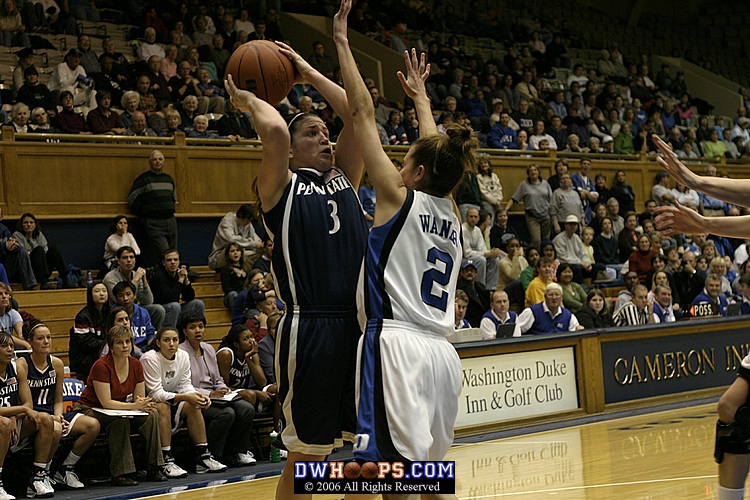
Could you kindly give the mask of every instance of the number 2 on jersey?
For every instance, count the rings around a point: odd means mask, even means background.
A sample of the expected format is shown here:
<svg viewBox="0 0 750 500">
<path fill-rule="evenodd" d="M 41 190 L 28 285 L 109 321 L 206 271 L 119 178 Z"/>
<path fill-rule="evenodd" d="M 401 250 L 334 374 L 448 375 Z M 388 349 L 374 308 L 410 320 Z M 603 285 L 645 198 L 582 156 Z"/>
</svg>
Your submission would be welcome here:
<svg viewBox="0 0 750 500">
<path fill-rule="evenodd" d="M 432 293 L 433 283 L 444 287 L 448 286 L 453 268 L 454 264 L 452 257 L 447 253 L 442 251 L 433 246 L 427 253 L 427 261 L 431 264 L 436 265 L 438 261 L 442 262 L 445 266 L 445 270 L 441 271 L 436 266 L 424 272 L 421 283 L 421 296 L 424 303 L 445 312 L 447 310 L 449 293 L 444 290 L 438 297 Z"/>
</svg>

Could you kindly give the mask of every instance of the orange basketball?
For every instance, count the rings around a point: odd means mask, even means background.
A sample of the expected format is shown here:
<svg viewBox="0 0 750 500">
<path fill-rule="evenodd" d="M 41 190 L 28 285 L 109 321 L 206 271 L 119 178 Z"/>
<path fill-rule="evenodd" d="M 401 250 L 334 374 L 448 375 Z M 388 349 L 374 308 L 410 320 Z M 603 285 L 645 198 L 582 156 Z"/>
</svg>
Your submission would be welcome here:
<svg viewBox="0 0 750 500">
<path fill-rule="evenodd" d="M 349 479 L 355 479 L 359 477 L 361 472 L 360 465 L 356 462 L 350 462 L 345 465 L 344 470 L 344 476 Z"/>
<path fill-rule="evenodd" d="M 361 476 L 367 479 L 371 479 L 375 478 L 378 474 L 378 466 L 373 462 L 365 462 L 361 467 Z"/>
<path fill-rule="evenodd" d="M 295 77 L 295 68 L 290 59 L 280 52 L 278 46 L 273 42 L 266 40 L 253 40 L 242 45 L 233 52 L 227 63 L 226 74 L 231 74 L 234 82 L 240 88 L 253 92 L 257 97 L 274 105 L 282 101 L 291 91 Z"/>
</svg>

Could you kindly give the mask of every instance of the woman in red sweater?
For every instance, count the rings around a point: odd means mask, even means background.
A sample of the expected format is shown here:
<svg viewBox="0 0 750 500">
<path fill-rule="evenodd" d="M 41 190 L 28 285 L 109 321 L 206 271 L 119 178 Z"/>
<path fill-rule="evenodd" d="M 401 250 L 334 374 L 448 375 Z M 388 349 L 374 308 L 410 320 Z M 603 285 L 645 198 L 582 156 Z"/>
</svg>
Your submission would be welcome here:
<svg viewBox="0 0 750 500">
<path fill-rule="evenodd" d="M 639 236 L 637 241 L 638 249 L 630 254 L 629 261 L 629 270 L 637 273 L 641 284 L 645 284 L 647 276 L 652 269 L 652 257 L 658 253 L 658 249 L 651 248 L 651 237 L 645 233 Z"/>
</svg>

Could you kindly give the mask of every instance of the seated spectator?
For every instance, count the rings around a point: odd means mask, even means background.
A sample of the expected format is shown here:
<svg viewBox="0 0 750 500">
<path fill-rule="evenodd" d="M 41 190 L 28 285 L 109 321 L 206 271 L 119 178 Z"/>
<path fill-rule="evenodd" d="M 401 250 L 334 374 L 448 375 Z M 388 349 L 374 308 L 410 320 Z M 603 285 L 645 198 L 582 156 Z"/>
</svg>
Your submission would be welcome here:
<svg viewBox="0 0 750 500">
<path fill-rule="evenodd" d="M 245 113 L 238 110 L 233 101 L 230 99 L 226 101 L 225 113 L 216 123 L 216 128 L 220 136 L 236 136 L 240 138 L 251 139 L 257 138 L 257 134 L 251 121 Z"/>
<path fill-rule="evenodd" d="M 626 304 L 632 301 L 634 287 L 639 284 L 637 273 L 628 271 L 630 272 L 625 273 L 624 280 L 624 289 L 619 292 L 613 309 L 613 315 L 618 313 L 621 308 Z"/>
<path fill-rule="evenodd" d="M 173 136 L 177 132 L 183 132 L 181 115 L 179 111 L 172 109 L 165 113 L 165 117 L 167 128 L 159 135 L 169 137 Z"/>
<path fill-rule="evenodd" d="M 148 311 L 144 308 L 135 303 L 136 297 L 136 287 L 131 281 L 121 281 L 115 285 L 112 292 L 116 299 L 116 304 L 122 307 L 128 315 L 130 327 L 133 333 L 133 355 L 138 359 L 148 347 L 155 334 L 155 329 L 151 321 Z M 116 312 L 113 306 L 111 313 Z"/>
<path fill-rule="evenodd" d="M 137 50 L 137 56 L 140 61 L 147 62 L 152 55 L 156 55 L 161 58 L 165 58 L 165 52 L 162 46 L 156 43 L 156 33 L 155 29 L 151 27 L 147 27 L 144 32 L 145 41 L 141 43 Z"/>
<path fill-rule="evenodd" d="M 554 232 L 558 234 L 562 231 L 560 222 L 563 222 L 572 216 L 579 220 L 584 216 L 580 195 L 572 187 L 572 183 L 570 175 L 566 173 L 560 175 L 560 187 L 553 192 L 549 208 L 549 212 L 551 219 Z"/>
<path fill-rule="evenodd" d="M 210 406 L 211 402 L 208 396 L 196 391 L 191 382 L 191 365 L 187 352 L 178 348 L 179 342 L 179 335 L 175 327 L 165 326 L 159 330 L 154 338 L 154 349 L 145 353 L 141 358 L 148 397 L 156 404 L 160 417 L 160 436 L 163 461 L 162 473 L 169 478 L 184 478 L 189 474 L 175 463 L 171 450 L 172 433 L 176 432 L 182 420 L 186 421 L 188 432 L 194 448 L 193 457 L 197 473 L 214 472 L 221 472 L 227 469 L 225 465 L 217 461 L 208 449 L 208 443 L 202 410 Z"/>
<path fill-rule="evenodd" d="M 164 78 L 168 81 L 177 75 L 177 66 L 178 48 L 174 44 L 170 44 L 165 49 L 165 56 L 161 58 L 159 71 Z"/>
<path fill-rule="evenodd" d="M 245 270 L 244 256 L 244 252 L 241 246 L 237 243 L 231 243 L 225 247 L 223 254 L 225 265 L 220 268 L 221 276 L 222 290 L 225 295 L 224 300 L 225 307 L 231 311 L 234 309 L 235 300 L 244 287 L 247 274 Z"/>
<path fill-rule="evenodd" d="M 544 301 L 527 307 L 518 317 L 513 337 L 519 337 L 524 334 L 544 334 L 579 330 L 584 328 L 579 325 L 577 318 L 568 310 L 562 306 L 563 295 L 561 286 L 556 283 L 549 283 L 544 290 Z"/>
<path fill-rule="evenodd" d="M 719 132 L 715 129 L 710 129 L 708 140 L 701 143 L 701 148 L 703 151 L 705 157 L 710 158 L 723 157 L 727 152 L 726 146 L 719 138 Z"/>
<path fill-rule="evenodd" d="M 263 240 L 263 245 L 262 252 L 253 265 L 253 267 L 261 270 L 265 274 L 271 273 L 271 259 L 274 245 L 273 241 L 270 237 L 266 236 Z"/>
<path fill-rule="evenodd" d="M 626 262 L 634 251 L 637 251 L 637 241 L 638 235 L 636 231 L 637 219 L 637 215 L 633 212 L 627 212 L 624 218 L 626 224 L 618 236 L 618 251 L 621 263 Z"/>
<path fill-rule="evenodd" d="M 614 139 L 614 152 L 618 154 L 634 154 L 635 150 L 631 125 L 629 122 L 623 123 L 619 132 Z"/>
<path fill-rule="evenodd" d="M 68 278 L 68 268 L 57 246 L 49 245 L 35 216 L 30 213 L 24 213 L 18 221 L 17 230 L 13 233 L 13 237 L 24 250 L 28 253 L 36 281 L 41 284 L 41 289 L 52 289 L 56 286 L 48 280 L 53 270 L 57 271 L 64 288 L 71 288 L 75 286 Z"/>
<path fill-rule="evenodd" d="M 546 132 L 545 128 L 545 124 L 543 120 L 536 120 L 534 128 L 534 133 L 529 138 L 529 144 L 531 145 L 531 149 L 535 150 L 546 149 L 558 149 L 558 146 L 553 137 Z M 540 143 L 545 139 L 547 142 L 547 148 L 542 148 Z"/>
<path fill-rule="evenodd" d="M 19 88 L 17 96 L 17 102 L 23 103 L 32 108 L 41 107 L 45 109 L 50 109 L 57 106 L 52 93 L 46 85 L 40 83 L 37 69 L 32 65 L 24 70 L 24 84 Z"/>
<path fill-rule="evenodd" d="M 557 282 L 562 287 L 563 299 L 563 303 L 565 307 L 575 314 L 583 305 L 586 293 L 581 285 L 573 281 L 574 272 L 570 264 L 565 263 L 561 263 L 558 267 L 556 272 Z"/>
<path fill-rule="evenodd" d="M 252 223 L 254 208 L 248 204 L 241 205 L 236 213 L 230 212 L 225 215 L 219 223 L 213 241 L 211 254 L 208 259 L 210 268 L 216 270 L 225 266 L 224 257 L 224 251 L 229 243 L 237 243 L 244 251 L 243 260 L 248 268 L 255 262 L 264 246 L 264 242 L 257 234 Z"/>
<path fill-rule="evenodd" d="M 540 258 L 540 253 L 538 249 L 534 247 L 530 247 L 528 251 L 527 258 L 528 263 L 529 261 L 529 266 L 522 271 L 520 279 L 523 287 L 524 295 L 529 285 L 535 276 L 534 274 L 538 262 Z M 525 297 L 524 302 L 525 304 Z"/>
<path fill-rule="evenodd" d="M 256 308 L 256 299 L 260 300 L 260 297 L 276 296 L 273 287 L 273 276 L 270 274 L 264 275 L 264 273 L 258 269 L 251 269 L 248 273 L 245 281 L 244 288 L 237 296 L 232 314 L 232 324 L 245 324 L 247 320 L 252 318 L 260 312 Z"/>
<path fill-rule="evenodd" d="M 88 76 L 84 68 L 80 65 L 81 57 L 81 52 L 75 48 L 69 50 L 65 56 L 64 62 L 58 64 L 53 71 L 47 85 L 54 95 L 55 91 L 60 92 L 69 91 L 74 99 L 75 106 L 87 106 L 93 108 L 96 104 L 95 98 L 96 92 L 94 89 L 92 78 Z"/>
<path fill-rule="evenodd" d="M 146 396 L 144 375 L 141 363 L 130 355 L 134 343 L 131 330 L 119 324 L 109 330 L 107 336 L 108 353 L 94 363 L 82 395 L 75 409 L 99 421 L 101 428 L 107 432 L 110 449 L 118 451 L 111 453 L 110 468 L 113 486 L 135 486 L 139 482 L 130 476 L 136 472 L 130 440 L 131 431 L 136 430 L 146 441 L 145 449 L 147 457 L 147 480 L 162 481 L 167 479 L 160 469 L 164 464 L 163 457 L 160 450 L 159 419 L 156 404 Z M 147 412 L 145 416 L 136 416 L 127 419 L 98 412 L 93 408 L 102 408 L 118 410 L 135 410 Z"/>
<path fill-rule="evenodd" d="M 631 253 L 628 259 L 629 266 L 629 270 L 637 273 L 639 278 L 640 283 L 645 284 L 647 276 L 652 269 L 652 260 L 654 256 L 659 253 L 659 250 L 651 247 L 651 239 L 649 235 L 644 233 L 638 237 L 637 243 L 638 247 L 638 250 Z"/>
<path fill-rule="evenodd" d="M 561 263 L 566 263 L 570 265 L 574 274 L 574 281 L 581 283 L 584 277 L 594 279 L 599 279 L 598 273 L 604 272 L 604 265 L 590 262 L 588 254 L 584 248 L 581 240 L 577 233 L 579 225 L 579 219 L 574 215 L 570 215 L 564 220 L 565 226 L 565 230 L 556 236 L 553 241 L 555 250 Z"/>
<path fill-rule="evenodd" d="M 136 301 L 148 311 L 149 317 L 155 328 L 157 324 L 160 328 L 164 322 L 165 315 L 165 311 L 163 306 L 159 304 L 154 304 L 153 294 L 149 285 L 145 269 L 141 267 L 136 268 L 136 251 L 132 246 L 124 245 L 119 247 L 116 253 L 116 266 L 104 276 L 103 281 L 108 290 L 110 302 L 118 302 L 114 289 L 116 285 L 122 281 L 130 282 L 133 286 Z"/>
<path fill-rule="evenodd" d="M 114 61 L 110 56 L 105 54 L 101 59 L 101 72 L 93 74 L 94 83 L 99 92 L 105 90 L 110 91 L 113 101 L 119 104 L 122 100 L 124 88 L 130 87 L 128 77 L 116 71 Z"/>
<path fill-rule="evenodd" d="M 480 328 L 482 332 L 483 340 L 492 339 L 496 338 L 497 329 L 500 324 L 512 324 L 516 322 L 517 316 L 515 312 L 509 310 L 510 304 L 507 293 L 503 291 L 494 291 L 491 296 L 490 308 L 483 316 L 480 323 Z"/>
<path fill-rule="evenodd" d="M 659 205 L 673 205 L 675 198 L 668 187 L 669 181 L 669 175 L 663 171 L 656 174 L 654 184 L 651 191 L 652 199 Z"/>
<path fill-rule="evenodd" d="M 471 326 L 465 318 L 465 316 L 469 302 L 469 297 L 463 290 L 457 289 L 455 297 L 455 305 L 454 309 L 455 313 L 455 330 L 471 328 Z M 748 308 L 750 308 L 750 301 L 748 304 Z"/>
<path fill-rule="evenodd" d="M 184 310 L 193 310 L 203 315 L 205 311 L 205 304 L 200 300 L 195 298 L 195 292 L 189 279 L 187 267 L 180 264 L 180 256 L 178 251 L 174 249 L 167 249 L 162 256 L 162 265 L 154 272 L 151 282 L 155 303 L 163 305 L 165 310 L 165 325 L 175 326 L 180 314 Z M 180 300 L 184 301 L 181 305 Z"/>
<path fill-rule="evenodd" d="M 131 247 L 136 258 L 142 253 L 134 237 L 129 231 L 129 221 L 127 217 L 123 215 L 119 215 L 115 217 L 110 226 L 110 234 L 105 243 L 103 258 L 105 267 L 108 272 L 117 268 L 118 260 L 117 255 L 120 248 L 126 246 Z"/>
<path fill-rule="evenodd" d="M 132 90 L 124 92 L 121 101 L 121 105 L 124 112 L 120 115 L 123 125 L 127 128 L 131 127 L 132 116 L 137 110 L 140 103 L 140 94 Z"/>
<path fill-rule="evenodd" d="M 633 326 L 649 324 L 653 324 L 655 321 L 653 314 L 653 303 L 649 304 L 648 297 L 648 291 L 645 286 L 638 284 L 632 288 L 632 300 L 624 305 L 614 314 L 613 319 L 615 326 Z"/>
<path fill-rule="evenodd" d="M 666 323 L 675 322 L 680 315 L 680 311 L 679 304 L 673 304 L 671 290 L 668 286 L 662 285 L 658 285 L 654 287 L 654 296 L 653 311 L 654 323 Z"/>
<path fill-rule="evenodd" d="M 31 114 L 31 128 L 34 133 L 42 133 L 53 134 L 62 133 L 60 130 L 50 124 L 48 111 L 41 107 L 38 107 L 33 110 Z M 51 139 L 47 139 L 47 142 L 58 142 L 57 140 Z"/>
<path fill-rule="evenodd" d="M 187 137 L 193 138 L 216 139 L 220 138 L 218 135 L 212 132 L 208 131 L 209 119 L 204 115 L 197 115 L 193 120 L 193 125 L 192 129 L 187 133 Z"/>
<path fill-rule="evenodd" d="M 135 111 L 132 113 L 130 126 L 124 131 L 124 135 L 128 136 L 145 137 L 155 137 L 156 133 L 151 129 L 147 127 L 147 122 L 145 114 L 140 111 Z"/>
<path fill-rule="evenodd" d="M 4 0 L 0 14 L 0 33 L 2 45 L 6 47 L 17 47 L 19 46 L 29 48 L 31 47 L 31 41 L 28 33 L 25 32 L 25 26 L 22 20 L 21 14 L 16 5 L 15 0 Z"/>
<path fill-rule="evenodd" d="M 119 114 L 111 109 L 111 93 L 107 90 L 101 90 L 96 94 L 97 107 L 89 111 L 87 118 L 87 124 L 90 131 L 94 134 L 112 134 L 121 135 L 125 133 L 126 129 L 123 124 Z"/>
<path fill-rule="evenodd" d="M 464 259 L 462 263 L 459 280 L 457 284 L 457 289 L 464 291 L 469 298 L 469 302 L 466 313 L 466 320 L 474 327 L 479 327 L 483 313 L 489 309 L 489 293 L 486 289 L 477 279 L 477 266 L 472 259 Z"/>
<path fill-rule="evenodd" d="M 23 332 L 24 338 L 32 345 L 32 351 L 18 358 L 16 362 L 19 373 L 26 373 L 33 410 L 53 419 L 53 434 L 49 459 L 51 460 L 62 436 L 70 437 L 77 436 L 72 448 L 54 476 L 55 483 L 73 490 L 85 488 L 75 472 L 75 465 L 95 441 L 100 431 L 99 421 L 72 411 L 63 414 L 63 373 L 65 369 L 62 361 L 57 357 L 51 355 L 51 334 L 47 326 L 37 319 L 32 319 L 24 324 Z M 49 475 L 50 462 L 46 471 Z M 32 490 L 37 491 L 32 484 Z"/>
<path fill-rule="evenodd" d="M 241 397 L 256 408 L 256 414 L 272 408 L 275 404 L 276 387 L 268 382 L 260 362 L 259 349 L 259 344 L 245 325 L 233 325 L 227 335 L 222 339 L 220 347 L 217 353 L 217 361 L 220 373 L 230 389 L 238 390 Z M 252 456 L 252 452 L 246 451 L 247 455 Z"/>
<path fill-rule="evenodd" d="M 531 146 L 528 143 L 528 133 L 524 130 L 520 130 L 517 135 L 516 142 L 518 150 L 525 151 L 531 150 Z"/>
<path fill-rule="evenodd" d="M 508 251 L 505 257 L 499 261 L 499 273 L 497 286 L 496 290 L 503 291 L 507 285 L 513 281 L 519 280 L 524 269 L 528 267 L 528 262 L 524 256 L 524 251 L 518 239 L 512 238 L 508 243 L 507 249 Z"/>
<path fill-rule="evenodd" d="M 194 118 L 200 115 L 198 111 L 198 105 L 199 101 L 197 97 L 193 95 L 185 97 L 180 108 L 181 122 L 183 130 L 186 134 L 193 130 L 193 124 Z"/>
<path fill-rule="evenodd" d="M 592 244 L 594 252 L 594 258 L 596 262 L 603 264 L 607 267 L 618 270 L 622 267 L 618 252 L 618 243 L 613 230 L 612 219 L 608 216 L 602 219 L 601 224 L 601 233 L 595 236 Z"/>
<path fill-rule="evenodd" d="M 254 464 L 256 460 L 247 451 L 250 447 L 252 436 L 252 426 L 255 415 L 255 407 L 240 397 L 222 405 L 213 404 L 202 409 L 207 432 L 208 448 L 216 459 L 231 466 L 238 466 Z M 192 385 L 198 392 L 213 399 L 221 399 L 230 391 L 220 373 L 215 350 L 210 344 L 202 341 L 205 331 L 205 318 L 195 310 L 188 310 L 180 315 L 178 327 L 181 338 L 185 339 L 178 347 L 188 353 L 190 361 Z"/>
<path fill-rule="evenodd" d="M 692 317 L 717 316 L 715 315 L 725 316 L 728 303 L 727 298 L 721 292 L 721 276 L 711 273 L 706 276 L 704 290 L 692 299 L 690 311 Z"/>
<path fill-rule="evenodd" d="M 140 96 L 140 101 L 137 109 L 147 115 L 152 114 L 156 109 L 157 103 L 157 99 L 155 95 L 151 90 L 151 80 L 148 74 L 144 74 L 139 76 L 136 81 L 136 90 Z"/>
<path fill-rule="evenodd" d="M 487 248 L 482 231 L 479 227 L 480 215 L 479 210 L 473 207 L 468 209 L 466 217 L 466 221 L 462 224 L 462 230 L 463 251 L 464 257 L 473 261 L 478 271 L 477 282 L 481 284 L 489 291 L 496 289 L 498 278 L 498 265 L 500 253 L 499 249 L 494 248 L 490 249 Z"/>
<path fill-rule="evenodd" d="M 9 284 L 0 282 L 0 331 L 7 332 L 13 336 L 13 340 L 16 348 L 25 349 L 27 350 L 31 348 L 30 344 L 23 339 L 22 332 L 23 319 L 20 314 L 12 305 L 12 290 Z"/>
<path fill-rule="evenodd" d="M 198 86 L 203 96 L 207 97 L 209 101 L 208 112 L 222 114 L 225 112 L 225 94 L 224 89 L 211 80 L 209 72 L 205 67 L 199 67 L 197 71 Z"/>
<path fill-rule="evenodd" d="M 499 208 L 495 219 L 495 223 L 490 230 L 490 246 L 493 248 L 499 248 L 501 252 L 501 255 L 505 255 L 508 250 L 507 245 L 511 239 L 519 239 L 520 232 L 510 223 L 507 211 L 503 208 Z"/>
<path fill-rule="evenodd" d="M 745 273 L 739 278 L 738 285 L 740 294 L 741 306 L 741 314 L 744 315 L 750 314 L 750 273 Z"/>
<path fill-rule="evenodd" d="M 0 209 L 0 281 L 6 284 L 10 283 L 9 279 L 22 283 L 24 290 L 29 290 L 35 288 L 36 282 L 30 260 L 30 255 L 13 236 L 10 230 L 6 225 L 2 223 L 3 215 L 2 209 Z"/>
<path fill-rule="evenodd" d="M 575 314 L 581 326 L 585 329 L 589 329 L 608 328 L 614 326 L 612 316 L 609 311 L 607 305 L 607 300 L 602 291 L 598 288 L 594 288 L 587 294 L 583 305 Z"/>
<path fill-rule="evenodd" d="M 76 314 L 73 326 L 70 331 L 69 356 L 71 370 L 82 380 L 86 380 L 95 361 L 99 359 L 101 351 L 106 342 L 106 321 L 110 311 L 107 287 L 102 283 L 87 287 L 87 305 Z"/>
<path fill-rule="evenodd" d="M 683 252 L 681 270 L 674 273 L 673 275 L 675 287 L 682 309 L 687 310 L 691 304 L 693 299 L 699 294 L 704 287 L 706 275 L 706 273 L 698 270 L 696 254 L 690 250 Z"/>
<path fill-rule="evenodd" d="M 29 107 L 25 104 L 20 102 L 13 105 L 10 115 L 11 121 L 10 125 L 12 125 L 16 133 L 24 133 L 31 132 L 28 125 L 29 113 Z"/>
<path fill-rule="evenodd" d="M 74 111 L 74 101 L 73 94 L 69 91 L 63 91 L 60 95 L 60 100 L 63 110 L 56 114 L 54 121 L 55 126 L 64 133 L 71 134 L 92 134 L 89 130 L 85 119 L 82 113 Z"/>
<path fill-rule="evenodd" d="M 741 139 L 737 145 L 737 148 L 741 149 L 745 147 L 750 141 L 750 130 L 747 129 L 750 124 L 750 120 L 747 116 L 742 116 L 737 120 L 737 124 L 731 129 L 731 134 L 730 139 L 733 140 L 738 137 Z"/>
<path fill-rule="evenodd" d="M 193 111 L 197 110 L 197 114 L 205 114 L 209 108 L 209 97 L 203 95 L 199 87 L 199 80 L 191 75 L 190 63 L 187 61 L 182 61 L 178 66 L 178 74 L 169 80 L 168 84 L 171 89 L 172 95 L 172 99 L 177 102 L 182 102 L 185 109 L 186 105 L 186 97 L 194 97 L 196 101 L 196 107 Z M 193 116 L 190 114 L 188 123 L 192 121 Z"/>
<path fill-rule="evenodd" d="M 402 116 L 400 111 L 396 109 L 390 111 L 388 120 L 383 125 L 386 131 L 390 145 L 406 145 L 410 144 L 407 137 L 406 132 L 402 123 Z"/>
<path fill-rule="evenodd" d="M 4 461 L 9 451 L 17 451 L 21 449 L 33 439 L 34 446 L 32 474 L 28 481 L 27 495 L 31 497 L 50 497 L 54 495 L 54 491 L 49 482 L 49 476 L 45 466 L 52 459 L 50 446 L 54 435 L 54 420 L 52 415 L 38 412 L 32 409 L 33 403 L 31 392 L 29 388 L 29 372 L 27 363 L 18 363 L 14 360 L 12 336 L 7 332 L 0 332 L 0 348 L 3 354 L 0 364 L 0 372 L 2 376 L 3 404 L 0 408 L 0 422 L 2 426 L 2 446 L 0 446 L 0 460 Z M 4 491 L 0 480 L 0 491 L 4 498 L 16 498 Z"/>
<path fill-rule="evenodd" d="M 547 285 L 553 282 L 555 275 L 554 261 L 548 257 L 542 257 L 538 259 L 533 272 L 533 278 L 526 289 L 525 302 L 526 308 L 544 301 L 544 291 Z"/>
</svg>

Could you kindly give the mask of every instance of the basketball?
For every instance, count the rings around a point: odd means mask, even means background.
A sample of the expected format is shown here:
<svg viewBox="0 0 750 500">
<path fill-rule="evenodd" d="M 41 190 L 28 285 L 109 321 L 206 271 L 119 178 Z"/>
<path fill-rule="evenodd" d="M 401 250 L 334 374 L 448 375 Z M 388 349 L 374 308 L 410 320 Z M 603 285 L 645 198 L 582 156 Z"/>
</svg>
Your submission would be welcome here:
<svg viewBox="0 0 750 500">
<path fill-rule="evenodd" d="M 281 53 L 277 45 L 273 42 L 266 40 L 253 40 L 242 45 L 233 52 L 227 63 L 226 73 L 231 75 L 238 88 L 253 92 L 257 97 L 273 105 L 277 104 L 283 100 L 291 90 L 295 79 L 295 68 L 290 59 Z"/>
<path fill-rule="evenodd" d="M 365 462 L 361 467 L 361 476 L 367 479 L 371 479 L 375 478 L 378 474 L 378 466 L 373 462 Z"/>
<path fill-rule="evenodd" d="M 350 462 L 345 465 L 344 470 L 344 476 L 349 479 L 355 479 L 359 477 L 361 472 L 361 468 L 357 462 Z"/>
</svg>

